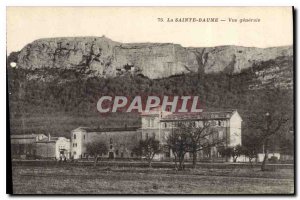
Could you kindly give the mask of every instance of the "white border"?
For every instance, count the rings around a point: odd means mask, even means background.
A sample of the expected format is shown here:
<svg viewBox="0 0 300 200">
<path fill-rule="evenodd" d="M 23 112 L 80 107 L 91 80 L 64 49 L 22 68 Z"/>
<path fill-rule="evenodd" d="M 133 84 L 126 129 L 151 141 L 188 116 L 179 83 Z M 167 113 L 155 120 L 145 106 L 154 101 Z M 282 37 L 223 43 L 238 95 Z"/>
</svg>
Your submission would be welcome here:
<svg viewBox="0 0 300 200">
<path fill-rule="evenodd" d="M 0 131 L 3 136 L 1 140 L 0 150 L 1 154 L 1 175 L 0 190 L 1 199 L 5 199 L 12 198 L 6 194 L 6 158 L 6 141 L 4 136 L 6 133 L 6 72 L 5 66 L 6 60 L 6 39 L 6 6 L 295 6 L 296 9 L 300 9 L 299 1 L 295 0 L 253 0 L 249 1 L 233 0 L 226 1 L 222 0 L 204 0 L 200 1 L 194 0 L 174 1 L 164 0 L 146 0 L 148 1 L 130 0 L 125 2 L 121 0 L 108 0 L 99 2 L 95 0 L 73 0 L 69 1 L 55 0 L 9 0 L 2 0 L 0 3 L 0 30 L 1 46 L 0 51 L 2 67 L 0 69 L 0 79 L 2 82 L 0 85 L 0 94 L 2 94 L 0 100 L 0 109 L 1 113 L 0 124 Z M 172 196 L 176 199 L 183 198 L 195 199 L 202 198 L 216 199 L 220 197 L 213 197 L 195 196 L 191 197 L 185 196 L 178 197 Z M 30 196 L 25 199 L 37 199 L 48 198 L 51 196 L 37 197 Z M 123 197 L 113 197 L 103 196 L 100 198 L 108 198 L 112 199 L 121 198 L 125 198 Z M 236 197 L 224 196 L 223 199 L 242 198 L 242 197 Z M 76 199 L 83 198 L 80 196 L 76 197 L 67 197 L 69 198 Z M 93 199 L 99 198 L 99 196 L 89 196 Z M 137 198 L 147 199 L 147 197 L 138 196 Z M 297 166 L 297 174 L 299 174 L 299 163 Z M 297 70 L 297 77 L 299 77 L 300 70 Z M 167 197 L 157 196 L 156 198 L 169 198 Z M 299 135 L 297 138 L 297 144 L 299 144 Z M 297 161 L 299 158 L 299 152 L 297 152 Z M 64 197 L 54 197 L 61 200 Z M 299 87 L 297 87 L 297 94 L 299 94 Z M 299 59 L 299 50 L 296 55 Z M 299 25 L 299 20 L 297 20 L 297 28 Z M 299 116 L 297 119 L 297 124 L 299 124 Z M 295 190 L 299 192 L 299 186 Z M 243 198 L 249 199 L 252 197 L 243 197 Z M 297 187 L 299 184 L 299 179 L 297 182 Z M 261 198 L 255 196 L 253 198 Z M 275 197 L 267 197 L 271 199 Z M 134 198 L 132 197 L 125 197 L 126 198 Z"/>
</svg>

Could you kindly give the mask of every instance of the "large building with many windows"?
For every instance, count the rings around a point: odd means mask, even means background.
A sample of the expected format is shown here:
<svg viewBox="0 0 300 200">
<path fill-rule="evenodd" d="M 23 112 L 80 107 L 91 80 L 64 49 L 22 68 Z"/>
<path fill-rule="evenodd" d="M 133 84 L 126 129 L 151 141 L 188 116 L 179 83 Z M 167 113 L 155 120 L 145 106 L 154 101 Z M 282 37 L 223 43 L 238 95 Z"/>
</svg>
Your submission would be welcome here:
<svg viewBox="0 0 300 200">
<path fill-rule="evenodd" d="M 98 128 L 94 129 L 86 127 L 79 127 L 71 132 L 71 158 L 78 159 L 87 157 L 86 144 L 92 142 L 101 141 L 107 145 L 108 149 L 108 153 L 101 156 L 113 159 L 116 158 L 135 158 L 136 156 L 133 151 L 138 142 L 147 138 L 152 137 L 160 141 L 161 146 L 165 146 L 168 136 L 177 128 L 178 123 L 186 122 L 193 123 L 200 127 L 203 126 L 204 121 L 209 123 L 211 129 L 214 129 L 214 135 L 211 137 L 222 139 L 222 146 L 231 147 L 241 144 L 241 132 L 242 120 L 237 110 L 233 110 L 213 112 L 189 113 L 179 113 L 163 112 L 159 106 L 147 112 L 140 115 L 141 121 L 141 127 L 104 128 Z M 198 159 L 211 159 L 220 157 L 220 153 L 218 151 L 218 145 L 199 152 Z M 170 149 L 166 148 L 162 148 L 164 149 L 160 154 L 156 155 L 154 159 L 159 160 L 165 160 L 172 159 L 173 155 Z"/>
</svg>

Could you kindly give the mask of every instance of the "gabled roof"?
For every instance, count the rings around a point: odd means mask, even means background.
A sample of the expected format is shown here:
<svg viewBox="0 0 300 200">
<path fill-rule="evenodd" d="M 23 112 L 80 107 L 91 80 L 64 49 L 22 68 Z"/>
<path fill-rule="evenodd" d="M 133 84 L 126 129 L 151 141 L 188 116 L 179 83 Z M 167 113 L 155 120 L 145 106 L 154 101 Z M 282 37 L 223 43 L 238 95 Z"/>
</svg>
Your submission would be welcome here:
<svg viewBox="0 0 300 200">
<path fill-rule="evenodd" d="M 36 141 L 36 143 L 50 143 L 55 142 L 61 139 L 69 140 L 67 139 L 69 138 L 61 137 L 50 137 L 50 141 L 48 138 L 41 139 L 43 140 Z"/>
<path fill-rule="evenodd" d="M 85 131 L 91 127 L 79 127 L 73 130 L 72 131 L 72 132 L 80 130 L 78 131 Z"/>
<path fill-rule="evenodd" d="M 148 112 L 144 111 L 139 115 L 144 116 L 157 116 L 161 115 L 161 117 L 167 115 L 171 114 L 173 113 L 167 110 L 163 110 L 161 105 L 160 105 L 158 106 L 157 106 L 153 108 L 151 108 Z"/>
<path fill-rule="evenodd" d="M 39 136 L 44 135 L 42 136 L 48 137 L 46 135 L 42 134 L 25 134 L 21 135 L 11 135 L 11 139 L 34 139 Z"/>
<path fill-rule="evenodd" d="M 162 110 L 162 106 L 160 105 L 155 107 L 154 107 L 149 110 L 148 112 L 144 111 L 139 115 L 145 116 L 152 115 L 159 115 Z"/>
<path fill-rule="evenodd" d="M 175 121 L 194 120 L 211 120 L 226 119 L 230 119 L 235 112 L 238 112 L 235 110 L 226 110 L 226 111 L 208 112 L 207 111 L 199 113 L 176 113 L 164 116 L 161 120 L 166 122 L 169 121 Z"/>
<path fill-rule="evenodd" d="M 142 127 L 136 126 L 133 127 L 115 127 L 101 128 L 97 127 L 99 128 L 82 127 L 78 127 L 77 129 L 73 130 L 74 131 L 79 129 L 88 133 L 89 132 L 109 132 L 126 131 L 135 131 L 139 129 L 140 128 Z"/>
</svg>

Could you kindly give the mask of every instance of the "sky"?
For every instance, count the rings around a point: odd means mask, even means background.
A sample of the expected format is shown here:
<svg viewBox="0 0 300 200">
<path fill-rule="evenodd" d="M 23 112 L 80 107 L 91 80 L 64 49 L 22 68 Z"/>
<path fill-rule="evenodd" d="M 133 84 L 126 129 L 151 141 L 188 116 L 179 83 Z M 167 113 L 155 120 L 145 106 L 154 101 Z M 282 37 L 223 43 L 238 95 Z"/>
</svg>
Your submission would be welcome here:
<svg viewBox="0 0 300 200">
<path fill-rule="evenodd" d="M 109 38 L 115 41 L 127 43 L 145 42 L 174 43 L 180 44 L 185 47 L 205 47 L 225 45 L 233 45 L 253 47 L 267 47 L 293 45 L 293 32 L 292 7 L 7 7 L 7 53 L 20 50 L 27 44 L 35 40 L 42 38 L 60 37 L 91 36 L 100 37 L 104 35 Z M 166 22 L 167 18 L 173 19 L 178 18 L 219 18 L 219 22 Z M 239 20 L 244 18 L 260 19 L 260 22 L 256 22 L 240 23 Z M 229 18 L 237 19 L 237 22 L 229 22 Z M 165 22 L 159 22 L 158 18 L 163 18 Z"/>
</svg>

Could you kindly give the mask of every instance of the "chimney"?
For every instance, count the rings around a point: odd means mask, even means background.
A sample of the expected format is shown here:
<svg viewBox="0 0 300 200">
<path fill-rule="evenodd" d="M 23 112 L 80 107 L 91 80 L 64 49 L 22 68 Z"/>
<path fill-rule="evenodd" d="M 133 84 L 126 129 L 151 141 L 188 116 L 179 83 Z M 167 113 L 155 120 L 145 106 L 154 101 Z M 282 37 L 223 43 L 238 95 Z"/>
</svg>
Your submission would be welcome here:
<svg viewBox="0 0 300 200">
<path fill-rule="evenodd" d="M 48 141 L 52 140 L 51 139 L 51 136 L 49 132 L 48 134 Z"/>
</svg>

